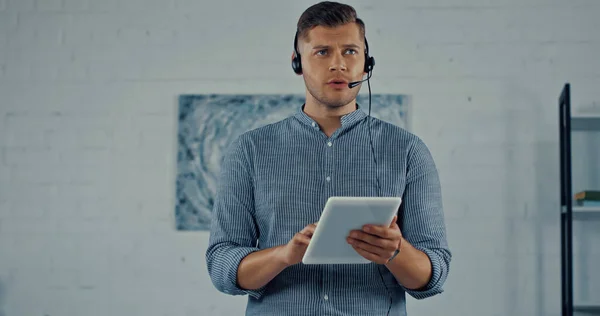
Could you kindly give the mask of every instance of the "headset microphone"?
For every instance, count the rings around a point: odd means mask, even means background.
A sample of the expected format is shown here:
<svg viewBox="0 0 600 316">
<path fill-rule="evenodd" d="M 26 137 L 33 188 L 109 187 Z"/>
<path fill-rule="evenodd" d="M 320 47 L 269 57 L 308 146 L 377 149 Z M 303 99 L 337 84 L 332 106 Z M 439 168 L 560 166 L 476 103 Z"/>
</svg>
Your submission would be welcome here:
<svg viewBox="0 0 600 316">
<path fill-rule="evenodd" d="M 348 87 L 351 88 L 355 87 L 361 83 L 370 79 L 372 72 L 369 72 L 367 78 L 359 81 L 356 81 L 348 83 Z"/>
</svg>

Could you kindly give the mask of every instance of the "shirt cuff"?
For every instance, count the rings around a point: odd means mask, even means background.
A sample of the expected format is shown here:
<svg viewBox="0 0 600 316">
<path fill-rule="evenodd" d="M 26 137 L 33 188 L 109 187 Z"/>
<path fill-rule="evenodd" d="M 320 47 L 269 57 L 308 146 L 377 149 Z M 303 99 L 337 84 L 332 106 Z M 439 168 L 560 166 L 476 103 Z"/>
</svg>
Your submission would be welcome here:
<svg viewBox="0 0 600 316">
<path fill-rule="evenodd" d="M 431 262 L 432 273 L 431 277 L 427 285 L 420 289 L 410 289 L 404 288 L 405 292 L 407 293 L 416 299 L 421 300 L 441 293 L 444 291 L 441 285 L 445 277 L 443 271 L 447 269 L 445 261 L 443 257 L 435 250 L 424 248 L 414 247 L 423 252 L 428 256 Z"/>
<path fill-rule="evenodd" d="M 254 290 L 250 290 L 244 289 L 239 286 L 237 282 L 237 274 L 239 266 L 244 257 L 250 254 L 259 250 L 258 248 L 250 247 L 241 247 L 237 248 L 231 249 L 229 254 L 231 261 L 231 265 L 229 268 L 226 276 L 228 281 L 231 286 L 230 288 L 224 290 L 225 293 L 233 295 L 248 295 L 255 299 L 260 299 L 264 295 L 266 286 Z"/>
</svg>

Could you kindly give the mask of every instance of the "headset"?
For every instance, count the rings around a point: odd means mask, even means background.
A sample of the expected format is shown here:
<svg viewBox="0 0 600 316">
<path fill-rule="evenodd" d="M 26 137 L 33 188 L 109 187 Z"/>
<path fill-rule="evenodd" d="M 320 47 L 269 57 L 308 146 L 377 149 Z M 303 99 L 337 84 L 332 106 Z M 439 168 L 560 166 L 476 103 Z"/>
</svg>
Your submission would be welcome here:
<svg viewBox="0 0 600 316">
<path fill-rule="evenodd" d="M 369 92 L 369 111 L 368 115 L 369 129 L 369 138 L 371 149 L 372 157 L 375 164 L 375 170 L 377 170 L 377 162 L 374 153 L 371 131 L 371 93 L 370 80 L 375 63 L 375 59 L 369 55 L 369 49 L 367 40 L 365 35 L 364 39 L 365 45 L 365 59 L 364 70 L 368 75 L 366 79 L 361 80 L 348 83 L 348 88 L 353 88 L 357 86 L 362 82 L 367 81 Z M 302 74 L 301 56 L 297 49 L 298 37 L 298 30 L 296 30 L 294 41 L 294 51 L 295 55 L 292 60 L 291 65 L 294 72 L 299 75 Z M 377 267 L 381 280 L 384 285 L 389 296 L 390 302 L 387 314 L 388 316 L 391 309 L 392 303 L 392 296 L 390 291 L 384 281 L 379 264 Z M 378 196 L 382 196 L 381 189 L 377 172 L 375 172 L 378 190 Z"/>
</svg>

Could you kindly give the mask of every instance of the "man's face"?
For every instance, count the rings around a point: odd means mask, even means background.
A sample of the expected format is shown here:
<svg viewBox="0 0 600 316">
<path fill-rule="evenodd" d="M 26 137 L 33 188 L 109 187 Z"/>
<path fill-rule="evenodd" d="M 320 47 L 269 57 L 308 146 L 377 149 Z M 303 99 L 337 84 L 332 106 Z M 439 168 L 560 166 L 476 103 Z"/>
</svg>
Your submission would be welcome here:
<svg viewBox="0 0 600 316">
<path fill-rule="evenodd" d="M 299 50 L 302 60 L 303 77 L 310 97 L 329 108 L 338 108 L 348 104 L 355 99 L 359 91 L 358 87 L 348 89 L 348 82 L 361 80 L 364 74 L 365 50 L 364 38 L 360 36 L 359 26 L 355 23 L 348 23 L 339 27 L 329 28 L 318 26 L 309 31 L 307 41 L 299 41 Z M 331 81 L 342 80 L 343 84 L 336 84 Z"/>
</svg>

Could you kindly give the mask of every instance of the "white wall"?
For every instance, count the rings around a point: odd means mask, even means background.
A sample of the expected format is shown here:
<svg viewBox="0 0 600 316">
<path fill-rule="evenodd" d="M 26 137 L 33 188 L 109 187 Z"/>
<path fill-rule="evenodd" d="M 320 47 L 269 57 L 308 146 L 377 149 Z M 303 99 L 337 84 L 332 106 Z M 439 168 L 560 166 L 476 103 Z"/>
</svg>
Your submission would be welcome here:
<svg viewBox="0 0 600 316">
<path fill-rule="evenodd" d="M 177 232 L 174 228 L 173 208 L 176 167 L 176 97 L 183 93 L 304 93 L 303 81 L 291 71 L 290 58 L 295 24 L 301 12 L 314 2 L 305 1 L 81 0 L 0 0 L 0 315 L 149 315 L 242 315 L 247 297 L 232 297 L 216 292 L 209 279 L 204 260 L 208 232 Z M 449 238 L 454 257 L 444 294 L 424 301 L 409 300 L 409 315 L 560 315 L 560 304 L 557 99 L 564 82 L 571 82 L 574 106 L 583 106 L 600 100 L 600 18 L 600 1 L 514 0 L 502 1 L 460 0 L 369 1 L 351 1 L 366 24 L 371 53 L 377 61 L 371 84 L 374 93 L 402 93 L 414 96 L 413 132 L 426 140 L 440 168 Z M 576 274 L 579 279 L 595 279 L 578 285 L 576 298 L 600 292 L 598 271 L 594 275 Z M 586 256 L 590 274 L 592 262 L 600 262 L 600 248 L 575 248 Z M 598 245 L 600 233 L 587 233 L 584 245 Z M 600 231 L 597 223 L 585 229 Z"/>
</svg>

